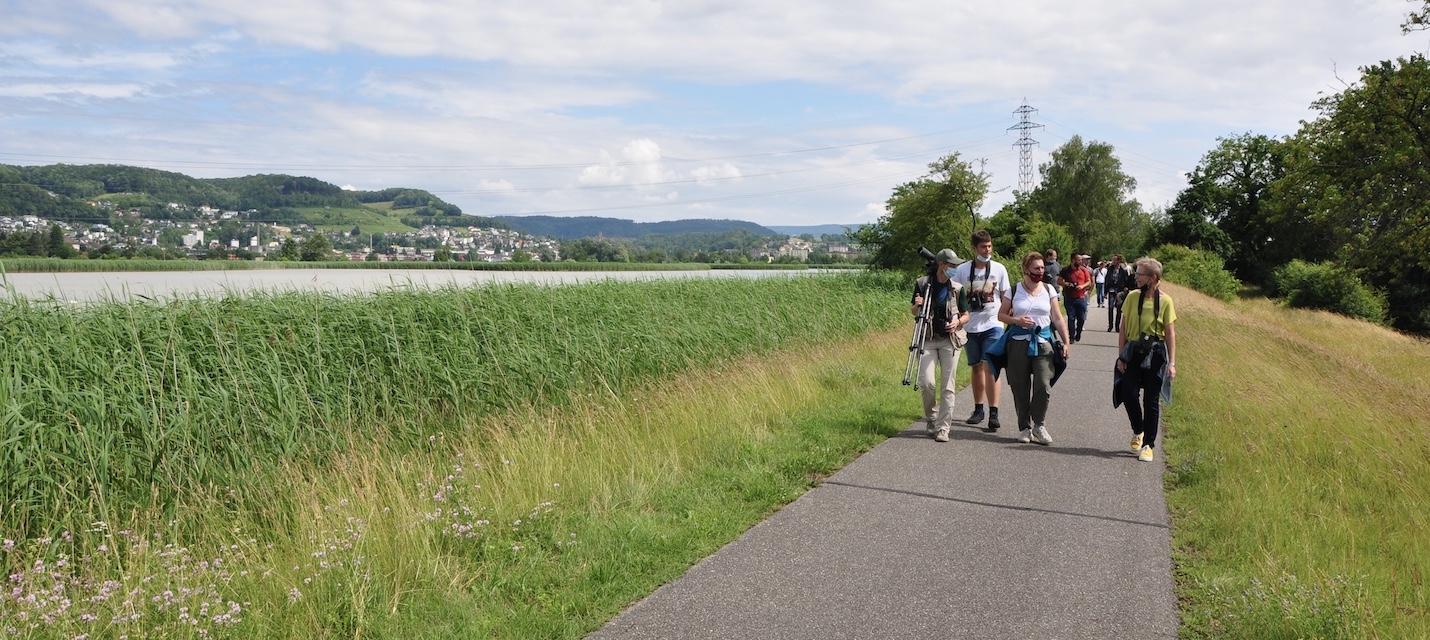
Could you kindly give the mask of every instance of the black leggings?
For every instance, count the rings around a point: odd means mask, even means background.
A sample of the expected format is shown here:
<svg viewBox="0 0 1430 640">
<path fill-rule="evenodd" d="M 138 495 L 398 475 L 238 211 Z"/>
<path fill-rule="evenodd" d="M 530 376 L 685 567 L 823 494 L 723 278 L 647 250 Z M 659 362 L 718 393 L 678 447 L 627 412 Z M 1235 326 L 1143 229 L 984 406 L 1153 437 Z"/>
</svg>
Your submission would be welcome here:
<svg viewBox="0 0 1430 640">
<path fill-rule="evenodd" d="M 1154 447 L 1159 429 L 1161 402 L 1161 392 L 1163 381 L 1161 374 L 1164 358 L 1159 349 L 1152 357 L 1152 367 L 1148 369 L 1139 368 L 1138 363 L 1128 364 L 1121 381 L 1122 400 L 1126 408 L 1133 434 L 1143 434 L 1143 445 Z"/>
</svg>

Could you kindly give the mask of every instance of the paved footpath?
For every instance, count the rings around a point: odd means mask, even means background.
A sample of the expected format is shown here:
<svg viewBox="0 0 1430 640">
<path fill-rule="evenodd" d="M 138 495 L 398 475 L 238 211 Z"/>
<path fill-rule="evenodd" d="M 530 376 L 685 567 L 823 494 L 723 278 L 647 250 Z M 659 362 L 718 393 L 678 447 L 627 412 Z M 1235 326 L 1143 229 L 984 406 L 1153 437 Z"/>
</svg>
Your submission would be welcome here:
<svg viewBox="0 0 1430 640">
<path fill-rule="evenodd" d="M 1047 424 L 1054 442 L 1051 447 L 1016 442 L 1016 419 L 1006 385 L 1002 400 L 1003 429 L 992 435 L 956 422 L 952 443 L 940 444 L 925 436 L 921 422 L 883 443 L 609 623 L 591 637 L 602 639 L 769 638 L 1018 638 L 1175 638 L 1178 622 L 1172 587 L 1168 518 L 1161 486 L 1163 462 L 1139 463 L 1126 446 L 1131 435 L 1123 412 L 1111 409 L 1111 365 L 1115 358 L 1115 334 L 1103 332 L 1105 310 L 1093 307 L 1083 342 L 1073 346 L 1069 369 L 1055 386 Z M 971 412 L 970 389 L 957 396 L 959 419 Z M 910 415 L 918 415 L 918 396 L 909 391 Z"/>
</svg>

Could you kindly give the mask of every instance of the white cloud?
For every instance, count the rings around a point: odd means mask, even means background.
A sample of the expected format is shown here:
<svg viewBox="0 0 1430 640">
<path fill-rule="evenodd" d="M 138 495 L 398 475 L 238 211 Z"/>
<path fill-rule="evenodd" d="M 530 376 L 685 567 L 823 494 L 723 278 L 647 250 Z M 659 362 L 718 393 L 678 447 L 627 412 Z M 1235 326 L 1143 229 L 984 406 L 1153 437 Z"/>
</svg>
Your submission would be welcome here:
<svg viewBox="0 0 1430 640">
<path fill-rule="evenodd" d="M 369 96 L 399 98 L 420 103 L 428 108 L 453 115 L 499 119 L 509 119 L 532 113 L 559 111 L 574 107 L 605 107 L 625 105 L 649 98 L 648 92 L 615 83 L 594 84 L 589 82 L 560 79 L 524 78 L 512 81 L 470 83 L 435 77 L 415 78 L 408 76 L 397 77 L 386 74 L 369 74 L 362 82 L 362 91 Z"/>
<path fill-rule="evenodd" d="M 138 84 L 128 83 L 47 82 L 46 82 L 30 82 L 26 83 L 0 84 L 0 96 L 23 98 L 36 98 L 52 100 L 74 98 L 118 99 L 135 97 L 144 91 L 144 87 Z"/>
<path fill-rule="evenodd" d="M 578 177 L 578 184 L 591 186 L 634 185 L 646 185 L 670 180 L 674 175 L 662 165 L 662 155 L 660 146 L 648 137 L 629 141 L 622 149 L 619 158 L 602 149 L 601 153 L 602 161 L 598 164 L 585 167 Z"/>
<path fill-rule="evenodd" d="M 168 69 L 180 63 L 180 55 L 174 52 L 101 50 L 97 49 L 67 47 L 63 48 L 50 44 L 31 42 L 0 42 L 0 58 L 10 58 L 15 61 L 38 66 L 69 70 L 82 69 L 115 69 L 127 71 L 154 71 Z"/>
<path fill-rule="evenodd" d="M 1114 143 L 1148 206 L 1175 198 L 1184 171 L 1224 132 L 1290 133 L 1319 89 L 1334 89 L 1333 64 L 1350 80 L 1355 67 L 1425 46 L 1398 35 L 1402 2 L 1357 0 L 1209 0 L 1190 10 L 1183 2 L 1032 1 L 1013 10 L 998 4 L 959 3 L 935 9 L 926 2 L 891 0 L 877 4 L 796 2 L 507 2 L 364 0 L 51 0 L 13 3 L 0 23 L 0 97 L 5 97 L 6 149 L 77 156 L 108 148 L 115 157 L 189 160 L 168 168 L 206 176 L 274 169 L 352 184 L 414 186 L 456 192 L 452 200 L 474 212 L 483 210 L 474 188 L 515 209 L 546 210 L 617 207 L 681 197 L 654 183 L 685 179 L 701 183 L 679 206 L 631 210 L 629 217 L 666 217 L 695 206 L 709 215 L 808 223 L 876 219 L 892 185 L 920 174 L 925 163 L 954 148 L 967 159 L 988 158 L 994 189 L 1016 185 L 1017 170 L 1007 114 L 1024 95 L 1044 112 L 1037 161 L 1073 133 Z M 775 154 L 732 162 L 686 160 L 891 138 L 941 128 L 924 115 L 940 109 L 956 127 L 974 111 L 1005 120 L 937 137 L 809 154 Z M 757 86 L 808 91 L 767 119 L 759 104 L 722 104 L 730 87 Z M 704 198 L 783 191 L 789 195 L 700 202 Z M 989 196 L 984 215 L 1012 197 L 1011 190 Z M 33 114 L 71 112 L 73 118 L 43 123 Z M 215 158 L 247 166 L 194 163 Z M 801 105 L 807 118 L 788 118 Z"/>
<path fill-rule="evenodd" d="M 480 189 L 484 191 L 495 192 L 511 192 L 515 189 L 513 183 L 504 179 L 484 179 L 479 182 Z"/>
<path fill-rule="evenodd" d="M 578 1 L 467 3 L 459 0 L 339 2 L 335 0 L 252 0 L 238 5 L 227 0 L 198 0 L 177 5 L 170 0 L 108 0 L 94 5 L 112 20 L 146 37 L 169 38 L 231 28 L 262 42 L 326 51 L 357 48 L 395 56 L 428 56 L 498 62 L 526 69 L 558 69 L 570 74 L 659 73 L 703 81 L 745 82 L 789 79 L 873 88 L 904 99 L 963 104 L 1030 96 L 1080 96 L 1135 120 L 1161 121 L 1158 110 L 1117 110 L 1123 98 L 1140 97 L 1158 107 L 1173 107 L 1196 95 L 1210 108 L 1185 115 L 1205 119 L 1243 119 L 1271 115 L 1258 97 L 1273 91 L 1304 103 L 1329 74 L 1330 61 L 1341 54 L 1350 65 L 1373 61 L 1402 46 L 1396 27 L 1404 7 L 1392 2 L 1347 4 L 1341 0 L 1209 0 L 1190 11 L 1183 2 L 1160 0 L 1139 3 L 1034 1 L 1013 11 L 999 4 L 971 4 L 939 10 L 912 0 L 842 7 L 832 3 L 694 2 L 675 5 L 633 0 L 592 4 Z"/>
<path fill-rule="evenodd" d="M 713 181 L 725 182 L 742 177 L 742 172 L 738 167 L 728 162 L 721 162 L 714 164 L 701 166 L 691 171 L 691 177 L 701 184 Z"/>
</svg>

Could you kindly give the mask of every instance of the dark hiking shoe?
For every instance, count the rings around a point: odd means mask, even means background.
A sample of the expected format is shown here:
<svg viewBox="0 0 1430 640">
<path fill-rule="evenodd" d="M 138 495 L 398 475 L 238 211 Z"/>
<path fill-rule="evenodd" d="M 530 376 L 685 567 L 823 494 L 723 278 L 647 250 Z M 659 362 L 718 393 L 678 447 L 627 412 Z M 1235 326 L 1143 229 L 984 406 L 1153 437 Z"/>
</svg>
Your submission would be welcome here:
<svg viewBox="0 0 1430 640">
<path fill-rule="evenodd" d="M 976 425 L 982 422 L 985 416 L 984 411 L 982 407 L 977 407 L 966 421 L 967 424 L 972 425 Z"/>
</svg>

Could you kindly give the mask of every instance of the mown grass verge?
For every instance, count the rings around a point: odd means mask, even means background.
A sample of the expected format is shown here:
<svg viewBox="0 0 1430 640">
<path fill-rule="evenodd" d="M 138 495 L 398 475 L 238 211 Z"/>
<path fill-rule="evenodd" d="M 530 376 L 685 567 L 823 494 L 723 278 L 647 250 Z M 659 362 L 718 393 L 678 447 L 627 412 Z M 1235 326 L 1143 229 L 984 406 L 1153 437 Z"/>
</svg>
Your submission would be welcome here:
<svg viewBox="0 0 1430 640">
<path fill-rule="evenodd" d="M 907 336 L 899 329 L 735 360 L 713 371 L 689 371 L 647 380 L 620 393 L 599 386 L 558 407 L 523 407 L 452 425 L 416 447 L 395 447 L 381 439 L 355 442 L 325 465 L 287 465 L 276 480 L 283 492 L 273 503 L 236 508 L 218 495 L 190 501 L 189 517 L 208 526 L 176 531 L 152 511 L 63 538 L 32 539 L 4 552 L 7 569 L 20 575 L 13 598 L 0 595 L 0 618 L 11 638 L 128 637 L 307 638 L 576 638 L 596 628 L 630 603 L 681 572 L 865 449 L 907 425 L 917 413 L 917 400 L 896 382 Z"/>
<path fill-rule="evenodd" d="M 1224 304 L 1180 287 L 1173 290 L 1178 304 L 1179 372 L 1176 401 L 1167 412 L 1168 501 L 1173 514 L 1174 556 L 1185 638 L 1430 638 L 1430 554 L 1425 551 L 1424 533 L 1430 530 L 1430 372 L 1430 343 L 1330 313 L 1287 309 L 1261 298 Z"/>
</svg>

